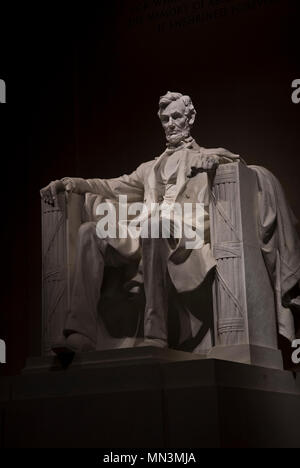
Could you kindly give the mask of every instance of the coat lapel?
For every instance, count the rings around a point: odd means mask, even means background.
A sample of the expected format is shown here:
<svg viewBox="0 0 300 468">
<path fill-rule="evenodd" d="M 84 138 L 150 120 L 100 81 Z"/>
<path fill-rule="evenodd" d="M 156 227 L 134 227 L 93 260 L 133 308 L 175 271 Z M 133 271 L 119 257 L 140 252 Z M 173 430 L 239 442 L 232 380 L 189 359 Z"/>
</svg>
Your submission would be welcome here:
<svg viewBox="0 0 300 468">
<path fill-rule="evenodd" d="M 170 155 L 170 151 L 165 151 L 162 155 L 157 158 L 154 164 L 151 169 L 148 177 L 149 193 L 150 203 L 158 203 L 158 197 L 161 192 L 162 181 L 160 175 L 160 168 L 163 161 Z M 184 189 L 186 185 L 187 179 L 186 175 L 187 173 L 187 163 L 189 151 L 192 149 L 193 150 L 201 151 L 202 148 L 193 140 L 188 146 L 187 148 L 184 148 L 177 151 L 180 162 L 178 170 L 176 188 L 176 196 L 175 201 Z"/>
<path fill-rule="evenodd" d="M 178 152 L 178 155 L 180 159 L 180 163 L 178 169 L 176 187 L 175 197 L 175 201 L 176 201 L 178 197 L 182 192 L 185 188 L 187 180 L 186 174 L 187 172 L 187 163 L 189 151 L 190 150 L 186 149 Z"/>
<path fill-rule="evenodd" d="M 161 164 L 166 157 L 168 156 L 168 152 L 164 152 L 163 154 L 156 159 L 156 161 L 152 167 L 149 174 L 148 178 L 149 192 L 150 198 L 149 202 L 152 203 L 157 203 L 158 201 L 158 195 L 160 191 L 160 187 L 162 183 L 159 170 L 160 170 Z"/>
<path fill-rule="evenodd" d="M 180 164 L 178 170 L 176 187 L 175 202 L 180 194 L 181 195 L 185 188 L 188 181 L 187 176 L 188 165 L 188 161 L 189 155 L 191 150 L 196 151 L 201 151 L 201 147 L 194 141 L 196 140 L 192 140 L 187 146 L 187 147 L 183 149 L 178 151 L 178 155 L 180 158 Z"/>
</svg>

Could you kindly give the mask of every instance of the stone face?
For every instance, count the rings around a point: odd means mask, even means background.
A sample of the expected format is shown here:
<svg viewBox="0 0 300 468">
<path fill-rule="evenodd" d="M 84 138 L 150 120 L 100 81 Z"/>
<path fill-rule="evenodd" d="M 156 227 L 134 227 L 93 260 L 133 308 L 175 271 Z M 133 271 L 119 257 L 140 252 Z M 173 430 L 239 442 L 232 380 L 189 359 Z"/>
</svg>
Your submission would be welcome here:
<svg viewBox="0 0 300 468">
<path fill-rule="evenodd" d="M 300 415 L 300 377 L 288 372 L 210 359 L 177 361 L 175 353 L 171 362 L 171 350 L 148 350 L 144 349 L 148 359 L 141 361 L 140 350 L 118 350 L 108 353 L 98 352 L 98 364 L 85 368 L 71 365 L 68 370 L 34 371 L 11 380 L 9 401 L 1 403 L 3 409 L 2 440 L 5 447 L 127 447 L 189 448 L 218 447 L 300 447 L 298 424 Z"/>
</svg>

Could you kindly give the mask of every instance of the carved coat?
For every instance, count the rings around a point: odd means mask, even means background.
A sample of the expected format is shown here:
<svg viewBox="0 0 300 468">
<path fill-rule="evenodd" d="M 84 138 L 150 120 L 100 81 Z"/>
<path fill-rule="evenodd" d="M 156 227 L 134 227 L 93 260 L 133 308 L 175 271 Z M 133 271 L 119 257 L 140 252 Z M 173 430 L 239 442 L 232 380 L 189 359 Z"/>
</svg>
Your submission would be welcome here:
<svg viewBox="0 0 300 468">
<path fill-rule="evenodd" d="M 296 229 L 297 220 L 290 208 L 280 183 L 272 173 L 264 168 L 256 166 L 248 166 L 257 174 L 258 190 L 258 215 L 259 235 L 261 243 L 261 249 L 273 286 L 275 293 L 276 310 L 279 333 L 291 341 L 295 339 L 295 329 L 293 313 L 298 315 L 300 311 L 300 241 Z"/>
<path fill-rule="evenodd" d="M 169 259 L 168 268 L 171 279 L 178 292 L 190 291 L 196 289 L 203 281 L 207 274 L 217 264 L 210 249 L 209 222 L 209 180 L 206 172 L 199 173 L 193 177 L 188 177 L 192 172 L 192 167 L 200 167 L 201 158 L 206 155 L 214 155 L 218 156 L 220 164 L 235 162 L 240 160 L 239 156 L 221 148 L 207 149 L 200 146 L 191 138 L 185 145 L 177 150 L 180 162 L 178 167 L 175 202 L 180 204 L 187 203 L 203 203 L 205 208 L 204 225 L 204 245 L 198 249 L 186 251 L 185 255 L 181 255 L 181 260 L 172 261 L 174 254 Z M 128 203 L 143 202 L 150 210 L 151 204 L 163 202 L 164 186 L 161 178 L 160 167 L 164 160 L 170 154 L 170 150 L 166 150 L 160 157 L 142 164 L 131 174 L 112 179 L 94 179 L 66 178 L 62 181 L 71 183 L 74 192 L 79 194 L 88 193 L 86 197 L 86 210 L 88 214 L 87 219 L 92 220 L 97 219 L 96 210 L 98 205 L 105 200 L 117 203 L 119 195 L 127 195 Z M 135 258 L 139 254 L 140 246 L 139 239 L 129 236 L 125 239 L 108 239 L 109 243 L 124 256 Z"/>
<path fill-rule="evenodd" d="M 279 182 L 270 172 L 263 168 L 255 166 L 248 166 L 256 173 L 258 185 L 258 217 L 259 235 L 261 242 L 261 249 L 273 286 L 276 298 L 276 307 L 278 328 L 280 333 L 290 340 L 294 340 L 295 330 L 293 312 L 298 313 L 300 308 L 300 243 L 295 227 L 296 221 L 289 207 Z M 162 202 L 164 188 L 160 175 L 160 165 L 170 152 L 166 151 L 159 157 L 151 161 L 141 164 L 133 173 L 112 179 L 94 179 L 66 178 L 62 180 L 72 183 L 74 193 L 85 194 L 85 205 L 86 221 L 97 219 L 96 210 L 98 205 L 105 200 L 118 201 L 117 196 L 122 195 L 127 195 L 129 203 L 143 202 L 147 205 Z M 202 202 L 208 208 L 210 192 L 209 187 L 210 183 L 207 173 L 198 173 L 195 177 L 187 178 L 191 173 L 191 168 L 196 165 L 203 155 L 212 154 L 219 156 L 221 164 L 239 161 L 240 157 L 222 148 L 212 149 L 206 149 L 197 145 L 194 140 L 179 150 L 180 162 L 178 170 L 176 189 L 176 201 L 180 203 L 189 202 Z M 207 214 L 205 221 L 205 244 L 199 249 L 190 251 L 182 263 L 174 263 L 170 258 L 168 265 L 169 273 L 178 292 L 193 291 L 202 283 L 207 274 L 217 264 L 210 249 L 209 228 L 209 219 Z M 139 251 L 139 242 L 130 238 L 112 240 L 111 244 L 124 255 L 130 258 L 137 258 Z"/>
</svg>

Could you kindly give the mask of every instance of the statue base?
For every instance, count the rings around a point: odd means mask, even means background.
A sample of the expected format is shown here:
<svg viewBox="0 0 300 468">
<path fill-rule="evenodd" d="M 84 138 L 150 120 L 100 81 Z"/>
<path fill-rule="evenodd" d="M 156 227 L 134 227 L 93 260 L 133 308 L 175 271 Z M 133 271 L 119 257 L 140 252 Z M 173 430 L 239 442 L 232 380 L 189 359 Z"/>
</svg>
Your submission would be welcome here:
<svg viewBox="0 0 300 468">
<path fill-rule="evenodd" d="M 212 359 L 203 359 L 187 353 L 179 353 L 170 349 L 134 348 L 99 352 L 79 356 L 65 369 L 53 362 L 53 358 L 30 359 L 23 375 L 2 380 L 0 395 L 0 446 L 9 448 L 26 447 L 65 447 L 126 448 L 131 451 L 135 448 L 150 448 L 261 447 L 270 448 L 281 447 L 300 448 L 299 426 L 300 412 L 300 376 L 291 372 Z"/>
<path fill-rule="evenodd" d="M 255 366 L 259 366 L 267 368 L 283 370 L 283 362 L 281 350 L 248 344 L 239 344 L 241 345 L 217 346 L 213 347 L 206 357 L 212 359 L 218 359 L 254 365 Z"/>
</svg>

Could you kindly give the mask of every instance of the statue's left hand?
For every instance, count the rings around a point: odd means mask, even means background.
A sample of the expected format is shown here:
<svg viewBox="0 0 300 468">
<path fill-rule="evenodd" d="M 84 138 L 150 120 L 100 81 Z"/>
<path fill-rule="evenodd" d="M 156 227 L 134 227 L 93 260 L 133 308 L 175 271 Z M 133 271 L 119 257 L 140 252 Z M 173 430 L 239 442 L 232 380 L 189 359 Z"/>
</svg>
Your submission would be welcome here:
<svg viewBox="0 0 300 468">
<path fill-rule="evenodd" d="M 206 171 L 213 170 L 217 168 L 219 164 L 220 159 L 217 155 L 211 154 L 203 154 L 200 159 L 198 167 L 199 167 Z"/>
<path fill-rule="evenodd" d="M 220 162 L 220 160 L 218 156 L 213 154 L 201 154 L 201 157 L 198 156 L 195 160 L 191 166 L 191 174 L 187 176 L 190 178 L 193 177 L 199 173 L 203 172 L 212 171 L 216 170 Z"/>
<path fill-rule="evenodd" d="M 52 182 L 48 185 L 42 189 L 40 191 L 41 196 L 45 203 L 47 203 L 53 206 L 54 206 L 55 202 L 57 198 L 57 193 L 65 191 L 65 186 L 62 181 L 58 180 L 53 182 Z"/>
</svg>

